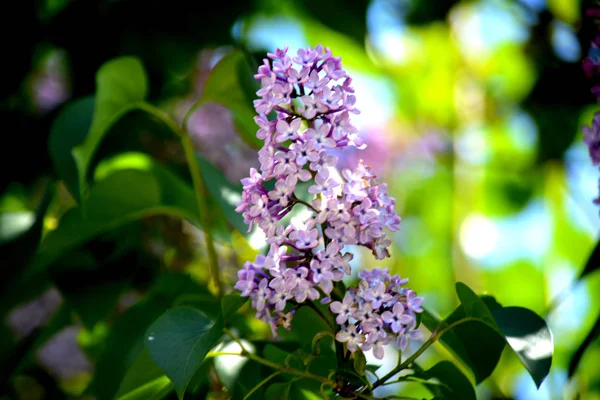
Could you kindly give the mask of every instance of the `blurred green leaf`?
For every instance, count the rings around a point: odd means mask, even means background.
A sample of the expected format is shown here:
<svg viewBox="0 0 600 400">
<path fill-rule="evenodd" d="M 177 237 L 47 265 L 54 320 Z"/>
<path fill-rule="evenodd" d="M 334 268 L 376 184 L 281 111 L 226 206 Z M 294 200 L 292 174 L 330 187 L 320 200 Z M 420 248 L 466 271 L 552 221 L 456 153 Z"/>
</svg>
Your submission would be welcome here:
<svg viewBox="0 0 600 400">
<path fill-rule="evenodd" d="M 246 304 L 249 299 L 247 297 L 243 297 L 238 294 L 227 294 L 222 298 L 221 303 L 221 310 L 224 321 L 225 320 L 235 313 L 245 304 Z"/>
<path fill-rule="evenodd" d="M 85 196 L 87 190 L 86 184 L 88 165 L 104 135 L 107 130 L 126 113 L 138 107 L 138 102 L 142 102 L 147 94 L 148 86 L 146 74 L 139 60 L 132 57 L 123 57 L 109 61 L 101 66 L 96 76 L 96 90 L 94 114 L 89 132 L 81 144 L 73 148 L 72 153 L 78 170 L 79 186 L 79 196 L 75 196 L 80 200 Z"/>
<path fill-rule="evenodd" d="M 167 214 L 195 221 L 199 221 L 193 190 L 164 167 L 154 164 L 149 171 L 131 170 L 118 171 L 96 185 L 85 202 L 86 211 L 85 216 L 80 206 L 70 210 L 63 216 L 57 229 L 49 233 L 42 244 L 40 253 L 35 266 L 37 271 L 57 260 L 64 253 L 105 232 L 142 217 L 157 214 Z"/>
<path fill-rule="evenodd" d="M 44 0 L 39 2 L 38 14 L 42 20 L 46 21 L 51 19 L 62 11 L 72 0 Z"/>
<path fill-rule="evenodd" d="M 242 185 L 233 185 L 227 180 L 219 169 L 209 162 L 200 157 L 196 157 L 200 166 L 200 170 L 207 190 L 218 205 L 224 216 L 234 228 L 244 235 L 247 234 L 248 226 L 244 221 L 243 216 L 239 213 L 235 211 L 238 203 L 241 199 Z"/>
<path fill-rule="evenodd" d="M 344 66 L 359 70 L 364 73 L 374 74 L 381 70 L 379 66 L 373 62 L 372 58 L 367 54 L 363 40 L 357 40 L 332 29 L 309 17 L 301 18 L 305 34 L 310 45 L 314 47 L 319 44 L 323 45 L 330 48 L 333 54 L 338 55 L 343 54 L 343 62 Z"/>
<path fill-rule="evenodd" d="M 49 152 L 54 167 L 60 178 L 64 181 L 65 185 L 75 199 L 80 201 L 80 193 L 79 176 L 76 163 L 72 153 L 73 148 L 83 143 L 92 125 L 94 115 L 95 101 L 93 96 L 76 100 L 66 105 L 54 121 L 49 136 Z"/>
<path fill-rule="evenodd" d="M 183 399 L 186 387 L 203 361 L 210 349 L 215 346 L 223 331 L 223 321 L 221 317 L 214 322 L 210 320 L 200 312 L 190 307 L 179 307 L 167 311 L 148 328 L 145 339 L 145 345 L 153 359 L 167 375 L 174 385 L 179 398 Z"/>
<path fill-rule="evenodd" d="M 290 399 L 291 387 L 291 383 L 277 383 L 270 385 L 266 391 L 265 398 L 268 400 L 286 400 Z"/>
<path fill-rule="evenodd" d="M 298 3 L 302 10 L 321 23 L 340 33 L 342 35 L 350 37 L 358 43 L 362 43 L 365 41 L 367 32 L 367 11 L 370 2 L 365 0 L 352 1 L 345 4 L 343 10 L 340 9 L 338 2 L 334 1 L 310 0 Z M 340 15 L 340 18 L 331 18 L 332 15 Z M 329 42 L 323 41 L 324 46 Z"/>
<path fill-rule="evenodd" d="M 599 316 L 581 344 L 580 344 L 575 352 L 571 357 L 569 363 L 568 372 L 568 376 L 572 377 L 576 371 L 582 358 L 586 351 L 591 345 L 597 341 L 597 339 L 600 335 L 600 316 Z"/>
<path fill-rule="evenodd" d="M 54 195 L 54 185 L 49 185 L 46 189 L 44 196 L 40 203 L 29 227 L 22 231 L 17 236 L 6 242 L 0 242 L 0 258 L 4 264 L 11 268 L 0 268 L 0 290 L 4 292 L 7 286 L 14 284 L 13 280 L 19 277 L 22 273 L 28 269 L 29 264 L 37 250 L 42 236 L 44 218 Z M 3 225 L 0 231 L 5 229 L 8 222 L 3 218 L 6 214 L 0 215 L 0 221 Z"/>
<path fill-rule="evenodd" d="M 258 149 L 262 146 L 263 142 L 256 137 L 257 127 L 254 121 L 255 112 L 253 106 L 252 97 L 248 97 L 248 93 L 251 89 L 247 86 L 254 87 L 254 92 L 259 89 L 252 83 L 248 83 L 247 77 L 252 77 L 253 73 L 244 54 L 240 51 L 236 50 L 223 57 L 215 66 L 206 80 L 200 100 L 191 107 L 193 111 L 203 104 L 210 102 L 218 103 L 228 108 L 233 114 L 234 121 L 243 139 L 249 144 Z"/>
<path fill-rule="evenodd" d="M 444 21 L 447 17 L 448 13 L 457 2 L 457 0 L 439 0 L 431 3 L 421 2 L 397 3 L 386 3 L 387 7 L 391 7 L 390 12 L 398 14 L 398 17 L 401 18 L 402 14 L 406 12 L 406 21 L 412 25 L 426 25 L 431 24 L 437 21 Z M 408 8 L 408 10 L 404 10 L 404 6 Z"/>
<path fill-rule="evenodd" d="M 270 369 L 265 369 L 256 366 L 256 364 L 252 362 L 246 362 L 239 372 L 235 380 L 232 395 L 232 399 L 242 399 L 262 380 L 274 370 Z M 261 400 L 266 399 L 265 394 L 266 388 L 262 386 L 253 393 L 251 395 L 248 399 Z"/>
<path fill-rule="evenodd" d="M 123 291 L 129 285 L 135 270 L 135 261 L 130 254 L 120 257 L 116 260 L 98 265 L 94 264 L 89 268 L 82 268 L 82 258 L 80 254 L 69 253 L 64 257 L 72 257 L 76 260 L 75 265 L 63 269 L 63 262 L 64 258 L 59 261 L 61 267 L 59 271 L 51 271 L 52 280 L 60 291 L 66 302 L 79 317 L 81 321 L 87 328 L 92 329 L 96 323 L 104 319 L 114 310 L 120 295 Z"/>
<path fill-rule="evenodd" d="M 438 379 L 443 385 L 436 383 L 422 383 L 437 397 L 452 400 L 477 400 L 475 390 L 467 377 L 450 361 L 441 361 L 428 370 L 418 374 L 426 379 Z"/>
<path fill-rule="evenodd" d="M 600 266 L 600 240 L 594 248 L 588 259 L 584 268 L 580 274 L 578 279 L 582 279 L 588 275 L 596 271 Z"/>
<path fill-rule="evenodd" d="M 119 389 L 120 383 L 130 367 L 135 361 L 143 348 L 144 333 L 153 321 L 171 305 L 169 299 L 159 296 L 151 296 L 132 307 L 119 317 L 112 327 L 100 356 L 96 364 L 96 371 L 95 378 L 90 387 L 90 391 L 100 400 L 112 400 Z"/>
<path fill-rule="evenodd" d="M 359 375 L 363 376 L 365 375 L 366 363 L 366 359 L 364 354 L 360 348 L 354 352 L 352 357 L 354 361 L 353 362 L 354 369 Z"/>
<path fill-rule="evenodd" d="M 286 360 L 293 351 L 284 350 L 276 346 L 271 344 L 267 344 L 263 350 L 263 357 L 268 360 L 277 364 L 282 365 L 286 365 Z M 282 375 L 287 379 L 291 379 L 295 376 L 285 373 L 287 374 Z"/>
<path fill-rule="evenodd" d="M 493 315 L 501 331 L 504 335 L 509 345 L 516 354 L 535 382 L 538 388 L 549 373 L 551 365 L 554 348 L 552 335 L 546 323 L 542 318 L 532 311 L 528 309 L 520 307 L 504 307 L 493 312 Z"/>
<path fill-rule="evenodd" d="M 270 385 L 266 391 L 265 398 L 268 400 L 318 400 L 323 399 L 320 389 L 319 384 L 309 380 L 304 379 L 302 380 L 296 380 L 292 383 L 277 383 Z"/>
<path fill-rule="evenodd" d="M 155 364 L 146 348 L 144 348 L 140 353 L 125 375 L 115 396 L 116 400 L 160 400 L 170 393 L 173 387 L 172 383 L 160 368 Z"/>
</svg>

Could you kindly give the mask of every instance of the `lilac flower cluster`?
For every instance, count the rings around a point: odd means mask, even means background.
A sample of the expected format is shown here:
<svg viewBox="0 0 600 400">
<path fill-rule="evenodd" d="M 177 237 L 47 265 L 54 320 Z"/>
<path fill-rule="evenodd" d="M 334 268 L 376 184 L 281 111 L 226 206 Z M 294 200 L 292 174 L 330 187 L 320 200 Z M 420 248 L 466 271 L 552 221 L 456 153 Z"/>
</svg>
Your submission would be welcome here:
<svg viewBox="0 0 600 400">
<path fill-rule="evenodd" d="M 585 21 L 586 25 L 593 25 L 593 28 L 589 29 L 589 34 L 586 29 L 581 30 L 587 35 L 592 34 L 593 36 L 590 41 L 590 47 L 588 51 L 588 55 L 582 60 L 582 64 L 583 70 L 587 78 L 591 80 L 591 92 L 596 96 L 597 100 L 600 100 L 600 22 L 600 8 L 596 7 L 591 7 L 585 10 Z"/>
<path fill-rule="evenodd" d="M 587 56 L 583 59 L 582 64 L 584 72 L 587 78 L 591 80 L 591 92 L 595 95 L 597 100 L 600 100 L 600 8 L 596 7 L 591 7 L 586 10 L 586 22 L 594 26 L 593 33 L 593 38 Z M 591 126 L 585 126 L 582 128 L 584 135 L 584 142 L 588 147 L 589 154 L 594 166 L 600 165 L 600 111 L 594 117 Z M 594 201 L 595 204 L 600 205 L 600 194 Z M 600 191 L 600 180 L 599 182 L 599 193 Z"/>
<path fill-rule="evenodd" d="M 383 346 L 389 344 L 395 339 L 398 348 L 403 351 L 407 348 L 410 340 L 419 339 L 421 335 L 420 331 L 416 330 L 416 313 L 422 312 L 423 297 L 417 297 L 415 291 L 402 287 L 409 281 L 397 275 L 390 276 L 387 269 L 376 268 L 370 271 L 363 271 L 359 276 L 361 280 L 357 288 L 350 288 L 341 302 L 337 301 L 330 304 L 330 310 L 337 315 L 336 321 L 342 328 L 336 335 L 337 340 L 345 343 L 348 350 L 354 353 L 360 345 L 363 351 L 372 350 L 375 357 L 379 359 L 383 359 L 384 353 Z"/>
<path fill-rule="evenodd" d="M 379 260 L 389 255 L 388 248 L 391 243 L 384 232 L 384 226 L 393 231 L 399 229 L 400 219 L 394 211 L 395 200 L 388 195 L 387 185 L 379 183 L 369 167 L 361 163 L 354 169 L 344 169 L 341 175 L 335 167 L 339 158 L 334 153 L 350 145 L 360 149 L 365 147 L 350 119 L 350 113 L 360 113 L 354 106 L 356 100 L 350 78 L 342 68 L 341 59 L 332 55 L 329 49 L 319 45 L 315 48 L 300 49 L 294 58 L 287 55 L 287 47 L 268 55 L 254 77 L 262 82 L 254 106 L 259 115 L 254 119 L 259 127 L 257 137 L 265 141 L 259 153 L 260 172 L 252 168 L 249 177 L 242 179 L 243 194 L 236 211 L 242 212 L 250 232 L 256 224 L 264 231 L 270 250 L 266 256 L 261 255 L 253 262 L 247 262 L 238 275 L 237 289 L 250 298 L 259 318 L 270 324 L 275 335 L 277 326 L 289 327 L 294 311 L 285 311 L 303 302 L 320 299 L 327 303 L 335 283 L 351 272 L 349 263 L 353 254 L 341 252 L 346 244 L 366 246 Z M 294 216 L 287 225 L 282 220 L 295 206 L 306 207 L 311 216 L 304 220 Z M 307 182 L 308 189 L 302 189 L 298 182 Z M 311 202 L 304 200 L 301 192 L 312 198 Z"/>
<path fill-rule="evenodd" d="M 588 147 L 589 154 L 592 161 L 593 165 L 597 166 L 600 165 L 600 112 L 596 113 L 592 122 L 591 126 L 583 126 L 582 130 L 584 135 L 584 142 Z M 600 205 L 600 194 L 594 201 L 595 204 Z M 600 190 L 600 181 L 599 183 L 599 192 Z"/>
</svg>

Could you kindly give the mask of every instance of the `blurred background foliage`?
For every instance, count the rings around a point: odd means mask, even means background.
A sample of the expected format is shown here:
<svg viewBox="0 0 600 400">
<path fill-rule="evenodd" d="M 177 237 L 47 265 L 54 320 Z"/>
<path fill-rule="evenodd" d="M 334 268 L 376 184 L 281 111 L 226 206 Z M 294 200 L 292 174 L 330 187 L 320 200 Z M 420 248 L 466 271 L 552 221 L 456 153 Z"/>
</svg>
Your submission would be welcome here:
<svg viewBox="0 0 600 400">
<path fill-rule="evenodd" d="M 194 195 L 181 143 L 160 115 L 168 115 L 181 124 L 191 105 L 202 97 L 206 102 L 191 115 L 188 125 L 208 189 L 223 280 L 229 292 L 241 264 L 265 248 L 260 234 L 247 234 L 243 222 L 232 210 L 240 191 L 239 180 L 258 164 L 251 105 L 256 87 L 251 76 L 266 52 L 288 45 L 293 49 L 321 43 L 331 48 L 354 79 L 360 115 L 355 119 L 369 148 L 345 155 L 344 166 L 364 159 L 387 182 L 403 219 L 401 231 L 395 233 L 391 258 L 378 264 L 365 252 L 354 258 L 355 268 L 385 267 L 410 279 L 411 285 L 437 315 L 447 315 L 457 305 L 453 282 L 462 280 L 481 294 L 491 294 L 502 304 L 528 307 L 547 318 L 553 332 L 556 349 L 551 373 L 538 392 L 514 356 L 506 353 L 492 377 L 478 387 L 478 398 L 553 399 L 600 399 L 599 345 L 600 283 L 597 272 L 579 278 L 599 236 L 600 220 L 592 201 L 597 191 L 597 176 L 582 140 L 580 126 L 590 123 L 595 105 L 579 61 L 588 51 L 595 27 L 583 18 L 586 5 L 576 0 L 430 0 L 291 1 L 255 0 L 211 4 L 178 0 L 41 0 L 14 2 L 3 17 L 19 25 L 1 24 L 5 40 L 0 112 L 3 123 L 0 194 L 1 314 L 3 318 L 0 385 L 7 398 L 113 398 L 127 369 L 127 349 L 140 345 L 139 336 L 171 304 L 212 302 L 214 288 L 209 284 L 203 231 L 195 219 Z M 119 56 L 131 56 L 145 82 L 134 83 L 135 77 L 123 76 L 157 112 L 136 109 L 105 129 L 104 139 L 93 151 L 83 180 L 74 172 L 70 151 L 87 135 L 102 80 L 94 78 L 103 64 Z M 215 364 L 193 388 L 198 399 L 218 390 L 214 382 L 230 387 L 236 381 Z M 244 337 L 269 339 L 268 329 L 247 313 L 243 317 Z M 100 213 L 104 224 L 85 223 L 73 210 L 88 193 L 87 211 Z M 577 368 L 569 376 L 569 364 L 582 344 L 589 342 Z M 211 73 L 222 57 L 238 57 L 231 68 Z M 35 252 L 41 237 L 42 241 L 43 269 Z M 445 350 L 435 345 L 428 353 L 431 360 Z M 391 369 L 396 361 L 385 359 L 381 370 Z M 171 209 L 192 209 L 186 216 Z"/>
</svg>

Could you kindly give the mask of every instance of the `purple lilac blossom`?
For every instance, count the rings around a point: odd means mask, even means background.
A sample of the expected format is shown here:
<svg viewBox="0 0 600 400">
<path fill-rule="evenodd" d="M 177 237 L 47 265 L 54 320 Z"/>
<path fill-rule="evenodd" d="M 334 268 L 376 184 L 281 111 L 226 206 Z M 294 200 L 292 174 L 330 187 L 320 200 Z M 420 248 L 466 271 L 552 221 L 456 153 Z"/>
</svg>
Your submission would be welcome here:
<svg viewBox="0 0 600 400">
<path fill-rule="evenodd" d="M 600 112 L 595 114 L 591 126 L 584 126 L 582 129 L 584 136 L 584 143 L 588 146 L 589 154 L 591 158 L 594 165 L 600 165 Z"/>
<path fill-rule="evenodd" d="M 337 315 L 336 321 L 342 328 L 336 335 L 336 340 L 346 343 L 349 351 L 354 352 L 359 346 L 364 352 L 372 349 L 375 357 L 379 359 L 383 358 L 384 352 L 383 346 L 395 341 L 398 348 L 403 351 L 408 346 L 409 340 L 420 339 L 420 333 L 416 328 L 416 314 L 422 312 L 423 298 L 417 297 L 415 292 L 410 289 L 399 287 L 407 284 L 407 279 L 403 279 L 398 275 L 390 276 L 387 269 L 376 268 L 370 271 L 363 271 L 359 276 L 361 280 L 357 288 L 349 288 L 342 302 L 338 301 L 330 303 L 330 310 Z"/>
<path fill-rule="evenodd" d="M 594 166 L 600 165 L 600 111 L 594 115 L 594 117 L 591 126 L 583 126 L 582 130 L 584 135 L 584 142 L 588 147 L 589 154 Z M 600 195 L 593 200 L 596 205 L 600 205 Z M 600 190 L 600 180 L 599 182 L 599 192 Z"/>
<path fill-rule="evenodd" d="M 341 173 L 335 168 L 339 158 L 334 154 L 350 147 L 361 149 L 365 147 L 350 119 L 350 115 L 360 113 L 354 106 L 356 100 L 350 78 L 342 68 L 341 58 L 332 56 L 330 49 L 320 46 L 299 50 L 296 57 L 287 56 L 288 47 L 268 54 L 255 77 L 262 84 L 253 105 L 259 115 L 254 118 L 259 128 L 256 136 L 265 142 L 259 153 L 260 171 L 250 168 L 250 177 L 241 180 L 243 187 L 242 200 L 238 203 L 237 211 L 242 213 L 250 231 L 257 225 L 263 230 L 271 247 L 266 256 L 261 255 L 253 262 L 247 262 L 239 272 L 235 287 L 244 296 L 250 297 L 257 317 L 270 325 L 275 336 L 279 325 L 289 330 L 294 311 L 304 302 L 318 300 L 328 304 L 335 284 L 351 273 L 349 262 L 353 254 L 343 251 L 345 244 L 361 245 L 371 250 L 378 260 L 388 257 L 390 242 L 383 228 L 393 231 L 399 230 L 400 218 L 394 210 L 395 200 L 388 195 L 387 185 L 379 182 L 369 167 L 360 161 L 354 169 L 346 168 Z M 389 343 L 386 333 L 392 324 L 384 323 L 379 313 L 390 310 L 400 300 L 406 305 L 406 315 L 414 315 L 418 303 L 406 304 L 406 291 L 396 287 L 406 282 L 397 278 L 392 285 L 389 276 L 387 280 L 363 292 L 349 291 L 343 302 L 331 303 L 339 324 L 347 324 L 338 337 L 352 351 L 365 342 L 378 355 L 383 353 L 382 345 Z M 304 221 L 293 217 L 288 225 L 281 221 L 296 206 L 306 208 L 313 213 Z M 299 181 L 309 183 L 308 193 L 314 197 L 309 201 L 302 201 L 296 186 Z M 354 321 L 359 312 L 366 325 L 355 325 Z M 410 329 L 411 323 L 395 324 L 395 329 Z M 413 318 L 404 317 L 401 322 L 412 322 Z"/>
</svg>

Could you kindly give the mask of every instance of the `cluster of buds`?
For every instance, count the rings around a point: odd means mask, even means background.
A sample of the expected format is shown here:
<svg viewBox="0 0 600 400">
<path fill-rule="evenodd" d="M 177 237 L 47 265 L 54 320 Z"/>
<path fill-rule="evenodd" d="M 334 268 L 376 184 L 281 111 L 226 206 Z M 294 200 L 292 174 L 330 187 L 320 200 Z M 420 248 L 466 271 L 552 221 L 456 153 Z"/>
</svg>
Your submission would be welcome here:
<svg viewBox="0 0 600 400">
<path fill-rule="evenodd" d="M 337 315 L 336 321 L 341 327 L 336 336 L 336 341 L 345 342 L 348 350 L 354 353 L 360 345 L 363 351 L 372 350 L 375 357 L 379 359 L 383 359 L 384 353 L 383 346 L 388 344 L 395 339 L 398 348 L 404 351 L 411 340 L 420 339 L 420 331 L 416 330 L 417 325 L 416 314 L 422 312 L 423 297 L 417 297 L 415 291 L 402 287 L 409 281 L 397 275 L 390 276 L 387 269 L 376 268 L 370 271 L 364 271 L 359 274 L 361 280 L 357 288 L 350 288 L 345 295 L 342 302 L 337 301 L 330 304 L 330 310 Z"/>
<path fill-rule="evenodd" d="M 275 336 L 278 325 L 290 330 L 294 310 L 307 300 L 328 303 L 335 284 L 351 273 L 352 254 L 343 251 L 345 245 L 359 245 L 370 249 L 378 260 L 389 256 L 388 248 L 391 243 L 383 229 L 397 231 L 401 220 L 394 210 L 395 200 L 388 195 L 387 185 L 380 183 L 369 167 L 360 162 L 356 169 L 344 169 L 341 174 L 335 167 L 338 161 L 337 153 L 349 145 L 361 149 L 365 146 L 358 136 L 358 129 L 350 122 L 350 114 L 360 113 L 354 106 L 356 101 L 350 78 L 342 68 L 341 59 L 332 55 L 329 49 L 319 45 L 315 48 L 300 49 L 295 57 L 287 56 L 287 48 L 268 55 L 255 76 L 262 84 L 254 105 L 258 115 L 255 120 L 259 128 L 257 137 L 265 141 L 259 153 L 260 172 L 251 168 L 249 177 L 242 179 L 243 194 L 236 211 L 242 213 L 250 231 L 257 225 L 263 230 L 270 248 L 267 255 L 259 255 L 254 262 L 247 262 L 239 272 L 235 288 L 250 298 L 259 318 L 268 323 Z M 394 304 L 409 297 L 409 293 L 391 286 Z M 297 216 L 283 220 L 295 207 L 303 207 L 309 216 L 303 219 Z M 371 335 L 363 347 L 373 345 L 376 335 Z M 379 293 L 380 287 L 375 287 L 369 293 Z"/>
</svg>

